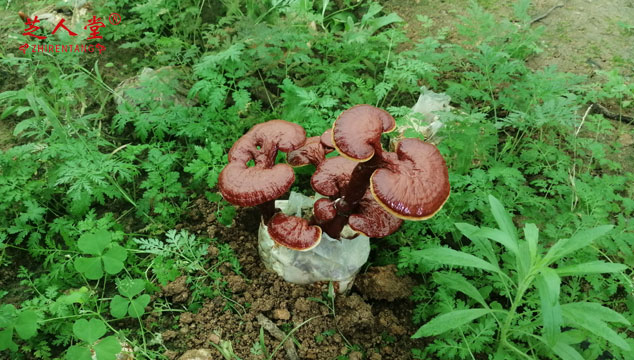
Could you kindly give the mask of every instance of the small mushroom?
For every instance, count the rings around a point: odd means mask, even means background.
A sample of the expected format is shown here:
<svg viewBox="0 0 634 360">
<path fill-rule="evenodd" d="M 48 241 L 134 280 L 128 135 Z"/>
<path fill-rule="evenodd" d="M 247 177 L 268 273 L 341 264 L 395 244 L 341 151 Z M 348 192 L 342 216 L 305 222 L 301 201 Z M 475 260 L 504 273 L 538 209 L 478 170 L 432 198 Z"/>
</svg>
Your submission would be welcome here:
<svg viewBox="0 0 634 360">
<path fill-rule="evenodd" d="M 333 151 L 335 149 L 324 146 L 321 142 L 320 136 L 315 136 L 307 139 L 304 145 L 297 149 L 289 152 L 287 159 L 288 162 L 291 166 L 296 167 L 304 166 L 310 164 L 317 166 L 325 160 L 325 155 Z"/>
<path fill-rule="evenodd" d="M 348 224 L 352 229 L 361 233 L 369 237 L 379 238 L 387 236 L 393 233 L 399 229 L 403 221 L 387 212 L 381 205 L 377 203 L 369 189 L 359 203 L 357 213 L 349 215 Z"/>
<path fill-rule="evenodd" d="M 397 143 L 396 155 L 383 157 L 387 164 L 374 172 L 370 179 L 370 188 L 375 199 L 382 206 L 390 213 L 398 218 L 410 220 L 424 220 L 429 218 L 439 211 L 449 197 L 450 189 L 447 166 L 443 157 L 434 145 L 415 139 L 406 138 Z"/>
<path fill-rule="evenodd" d="M 327 198 L 321 198 L 316 201 L 313 206 L 313 212 L 318 224 L 321 224 L 331 220 L 337 215 L 337 213 L 334 202 Z"/>
<path fill-rule="evenodd" d="M 305 131 L 301 126 L 281 120 L 272 120 L 267 122 L 256 125 L 236 142 L 228 153 L 229 163 L 222 171 L 219 176 L 218 185 L 221 193 L 226 200 L 238 206 L 253 206 L 265 203 L 276 199 L 288 191 L 295 179 L 293 169 L 286 164 L 275 164 L 275 160 L 278 150 L 289 152 L 301 146 L 305 141 Z M 251 168 L 247 164 L 251 159 L 256 164 Z"/>
<path fill-rule="evenodd" d="M 357 163 L 344 157 L 336 156 L 327 159 L 320 164 L 311 178 L 311 185 L 315 191 L 325 196 L 340 196 L 342 191 L 347 187 L 352 173 L 357 164 Z"/>
<path fill-rule="evenodd" d="M 268 232 L 274 242 L 278 244 L 294 250 L 302 251 L 306 251 L 311 249 L 318 245 L 321 239 L 322 231 L 319 226 L 309 225 L 308 220 L 294 216 L 281 213 L 276 213 L 271 219 L 268 225 Z"/>
<path fill-rule="evenodd" d="M 333 125 L 332 136 L 333 144 L 338 151 L 344 156 L 356 161 L 363 162 L 370 160 L 374 157 L 375 152 L 382 153 L 380 140 L 382 133 L 394 130 L 396 125 L 394 118 L 386 111 L 370 105 L 358 105 L 342 112 Z"/>
</svg>

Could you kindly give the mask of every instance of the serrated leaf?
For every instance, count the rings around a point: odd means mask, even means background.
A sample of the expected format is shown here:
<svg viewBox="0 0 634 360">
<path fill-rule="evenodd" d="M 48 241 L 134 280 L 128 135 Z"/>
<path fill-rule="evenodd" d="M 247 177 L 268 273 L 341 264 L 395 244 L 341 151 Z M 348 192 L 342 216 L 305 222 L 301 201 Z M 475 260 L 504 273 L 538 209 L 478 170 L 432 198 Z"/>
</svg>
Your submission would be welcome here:
<svg viewBox="0 0 634 360">
<path fill-rule="evenodd" d="M 448 265 L 455 266 L 472 267 L 495 272 L 499 269 L 492 264 L 475 256 L 459 251 L 447 248 L 431 248 L 429 249 L 418 250 L 413 252 L 415 255 L 420 256 L 431 263 L 436 264 Z"/>
<path fill-rule="evenodd" d="M 68 350 L 65 356 L 66 360 L 92 360 L 92 357 L 90 349 L 84 346 L 71 346 Z"/>
<path fill-rule="evenodd" d="M 517 231 L 512 221 L 512 218 L 504 208 L 502 204 L 498 199 L 491 195 L 489 195 L 489 201 L 491 208 L 492 213 L 501 231 L 505 232 L 511 239 L 516 245 L 518 240 Z"/>
<path fill-rule="evenodd" d="M 583 275 L 587 274 L 600 273 L 612 273 L 624 271 L 628 268 L 625 264 L 610 263 L 602 261 L 591 261 L 593 262 L 588 262 L 574 265 L 561 267 L 556 269 L 556 272 L 561 276 Z"/>
<path fill-rule="evenodd" d="M 127 253 L 126 249 L 116 244 L 115 244 L 100 258 L 102 258 L 105 270 L 109 274 L 117 274 L 122 270 L 124 266 L 124 262 L 127 257 Z"/>
<path fill-rule="evenodd" d="M 487 309 L 468 309 L 466 310 L 457 310 L 437 316 L 429 322 L 422 326 L 411 338 L 417 338 L 437 335 L 459 327 L 491 312 Z"/>
<path fill-rule="evenodd" d="M 461 292 L 475 300 L 486 308 L 488 305 L 483 297 L 480 293 L 465 277 L 460 274 L 456 273 L 449 273 L 435 272 L 433 276 L 434 281 L 441 285 L 445 286 L 459 292 Z"/>
<path fill-rule="evenodd" d="M 33 311 L 27 310 L 23 310 L 18 315 L 15 322 L 14 327 L 18 335 L 23 339 L 28 339 L 36 335 L 39 326 L 38 322 L 39 318 L 37 314 Z"/>
<path fill-rule="evenodd" d="M 128 312 L 129 312 L 130 316 L 139 318 L 140 317 L 145 313 L 145 307 L 149 304 L 150 300 L 150 295 L 146 294 L 144 294 L 131 301 Z"/>
<path fill-rule="evenodd" d="M 76 320 L 73 326 L 73 332 L 76 337 L 84 341 L 89 344 L 92 344 L 106 333 L 106 327 L 102 320 L 94 318 L 89 320 L 83 319 Z"/>
<path fill-rule="evenodd" d="M 117 356 L 121 351 L 121 345 L 117 338 L 113 336 L 108 336 L 93 346 L 96 356 L 97 360 L 115 360 Z"/>
<path fill-rule="evenodd" d="M 119 319 L 125 317 L 127 313 L 130 301 L 127 299 L 119 295 L 115 295 L 110 303 L 110 312 L 112 316 Z"/>
<path fill-rule="evenodd" d="M 620 322 L 621 315 L 609 309 L 605 308 L 598 304 L 590 303 L 569 303 L 561 306 L 563 316 L 571 323 L 579 327 L 583 328 L 597 336 L 602 338 L 608 341 L 624 350 L 629 351 L 631 346 L 603 321 L 604 318 L 611 319 L 606 321 Z M 629 322 L 623 318 L 624 322 L 629 325 Z M 615 318 L 620 320 L 613 321 Z"/>
<path fill-rule="evenodd" d="M 106 247 L 110 244 L 112 238 L 112 234 L 105 230 L 99 230 L 99 231 L 92 233 L 85 234 L 80 237 L 78 241 L 78 246 L 81 251 L 87 254 L 96 255 L 101 255 Z"/>
<path fill-rule="evenodd" d="M 562 319 L 561 307 L 559 303 L 560 285 L 560 279 L 556 272 L 550 268 L 546 268 L 535 278 L 535 285 L 538 291 L 541 301 L 541 313 L 543 324 L 543 328 L 544 338 L 549 345 L 553 346 L 557 343 L 559 335 L 561 331 Z"/>
<path fill-rule="evenodd" d="M 141 279 L 133 279 L 127 278 L 119 281 L 117 286 L 120 294 L 129 298 L 132 298 L 140 293 L 144 290 L 145 286 L 145 281 Z"/>
<path fill-rule="evenodd" d="M 575 235 L 569 238 L 560 240 L 551 247 L 545 258 L 551 263 L 565 256 L 589 245 L 595 240 L 611 231 L 614 226 L 612 225 L 603 225 L 590 229 L 577 232 Z"/>
<path fill-rule="evenodd" d="M 80 257 L 74 260 L 74 265 L 76 270 L 84 275 L 87 279 L 91 280 L 95 280 L 100 279 L 103 275 L 102 262 L 100 257 L 92 257 L 88 258 L 84 257 Z"/>
</svg>

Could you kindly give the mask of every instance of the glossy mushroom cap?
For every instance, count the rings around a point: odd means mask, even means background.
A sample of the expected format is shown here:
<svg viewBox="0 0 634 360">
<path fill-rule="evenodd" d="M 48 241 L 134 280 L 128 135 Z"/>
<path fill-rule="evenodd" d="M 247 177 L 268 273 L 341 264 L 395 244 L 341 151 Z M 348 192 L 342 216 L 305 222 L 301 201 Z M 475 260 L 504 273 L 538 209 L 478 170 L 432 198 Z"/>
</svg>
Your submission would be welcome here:
<svg viewBox="0 0 634 360">
<path fill-rule="evenodd" d="M 332 138 L 333 145 L 342 155 L 355 161 L 365 162 L 371 159 L 374 155 L 376 151 L 381 151 L 381 146 L 380 141 L 382 133 L 393 131 L 396 125 L 394 118 L 386 111 L 370 105 L 358 105 L 342 112 L 333 125 Z"/>
<path fill-rule="evenodd" d="M 392 215 L 376 202 L 369 189 L 359 203 L 357 213 L 353 214 L 349 216 L 348 224 L 352 229 L 361 233 L 369 237 L 378 238 L 387 236 L 398 230 L 402 224 L 403 220 Z"/>
<path fill-rule="evenodd" d="M 336 210 L 334 202 L 327 198 L 321 198 L 316 201 L 313 206 L 313 213 L 316 219 L 319 224 L 332 220 L 337 214 L 337 210 Z"/>
<path fill-rule="evenodd" d="M 397 150 L 395 155 L 383 157 L 387 165 L 376 170 L 370 178 L 370 188 L 375 199 L 382 206 L 390 213 L 398 218 L 410 220 L 424 220 L 430 218 L 444 205 L 450 194 L 450 186 L 448 176 L 448 170 L 444 159 L 435 146 L 416 139 L 407 139 L 400 140 L 397 146 Z"/>
<path fill-rule="evenodd" d="M 328 148 L 330 148 L 334 150 L 335 147 L 333 142 L 332 141 L 332 128 L 330 128 L 323 133 L 320 138 L 322 145 Z"/>
<path fill-rule="evenodd" d="M 218 185 L 221 193 L 226 200 L 235 205 L 242 206 L 255 206 L 278 198 L 289 190 L 295 178 L 293 169 L 285 164 L 275 164 L 275 160 L 278 150 L 289 152 L 301 146 L 305 141 L 305 131 L 301 126 L 281 120 L 272 120 L 255 126 L 235 143 L 228 154 L 229 163 L 222 171 L 219 176 Z M 247 164 L 251 159 L 256 164 L 251 168 Z"/>
<path fill-rule="evenodd" d="M 340 196 L 342 191 L 346 188 L 350 179 L 352 173 L 357 163 L 344 157 L 336 156 L 327 159 L 320 164 L 311 178 L 311 185 L 315 191 L 325 196 Z"/>
<path fill-rule="evenodd" d="M 294 250 L 303 251 L 309 250 L 318 245 L 321 239 L 322 231 L 320 227 L 309 225 L 308 220 L 294 216 L 281 213 L 276 213 L 269 222 L 268 227 L 268 232 L 275 243 Z"/>
<path fill-rule="evenodd" d="M 288 153 L 287 160 L 290 166 L 297 167 L 304 166 L 310 164 L 317 166 L 325 159 L 325 155 L 333 151 L 333 148 L 325 147 L 321 142 L 321 136 L 315 136 L 307 139 L 305 143 L 299 148 Z"/>
</svg>

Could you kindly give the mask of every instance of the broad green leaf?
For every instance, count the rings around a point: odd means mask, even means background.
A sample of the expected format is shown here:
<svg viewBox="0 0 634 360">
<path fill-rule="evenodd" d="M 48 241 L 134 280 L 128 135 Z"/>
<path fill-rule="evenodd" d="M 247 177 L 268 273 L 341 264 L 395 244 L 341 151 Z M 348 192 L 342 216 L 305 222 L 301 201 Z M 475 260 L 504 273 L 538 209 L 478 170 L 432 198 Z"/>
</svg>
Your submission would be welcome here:
<svg viewBox="0 0 634 360">
<path fill-rule="evenodd" d="M 457 310 L 437 316 L 433 319 L 421 327 L 411 338 L 417 338 L 437 335 L 453 329 L 457 328 L 478 318 L 491 312 L 487 309 L 468 309 L 466 310 Z"/>
<path fill-rule="evenodd" d="M 562 305 L 562 314 L 569 322 L 579 327 L 583 328 L 597 336 L 601 337 L 624 350 L 629 351 L 630 347 L 625 340 L 621 337 L 602 320 L 614 322 L 618 321 L 621 322 L 619 314 L 601 306 L 590 305 L 594 303 L 571 303 Z M 623 318 L 628 325 L 629 323 Z"/>
<path fill-rule="evenodd" d="M 560 287 L 560 279 L 556 272 L 550 268 L 545 268 L 536 278 L 535 285 L 541 298 L 541 312 L 543 323 L 543 334 L 546 341 L 549 345 L 553 346 L 557 343 L 562 323 L 561 307 L 559 303 Z"/>
<path fill-rule="evenodd" d="M 441 285 L 445 286 L 454 290 L 461 292 L 470 297 L 482 305 L 486 308 L 489 307 L 485 300 L 476 287 L 471 284 L 465 277 L 460 274 L 456 273 L 452 273 L 436 272 L 433 276 L 434 281 Z"/>
<path fill-rule="evenodd" d="M 17 315 L 17 309 L 11 304 L 5 304 L 0 306 L 0 327 L 7 327 L 12 326 L 14 320 Z"/>
<path fill-rule="evenodd" d="M 115 244 L 101 257 L 103 261 L 105 270 L 108 274 L 117 274 L 122 270 L 124 266 L 124 262 L 127 257 L 127 250 L 120 246 Z"/>
<path fill-rule="evenodd" d="M 129 298 L 131 298 L 137 295 L 143 291 L 145 287 L 145 281 L 141 279 L 134 279 L 126 278 L 118 282 L 117 286 L 120 294 Z"/>
<path fill-rule="evenodd" d="M 568 344 L 561 341 L 551 346 L 552 351 L 563 360 L 584 360 L 584 358 L 572 347 Z"/>
<path fill-rule="evenodd" d="M 14 327 L 18 335 L 23 339 L 28 339 L 36 335 L 39 326 L 38 322 L 39 318 L 37 314 L 33 311 L 27 310 L 23 310 L 18 315 L 15 322 Z"/>
<path fill-rule="evenodd" d="M 466 223 L 456 223 L 455 225 L 462 234 L 473 242 L 477 246 L 479 250 L 483 252 L 488 260 L 492 263 L 495 263 L 497 260 L 497 256 L 491 245 L 490 241 L 475 234 L 480 230 L 480 228 Z"/>
<path fill-rule="evenodd" d="M 88 321 L 84 319 L 80 319 L 76 321 L 73 326 L 73 332 L 77 338 L 81 339 L 89 344 L 92 344 L 106 333 L 106 327 L 102 320 L 93 318 Z"/>
<path fill-rule="evenodd" d="M 112 238 L 112 234 L 105 230 L 99 230 L 99 231 L 92 233 L 85 234 L 80 237 L 77 244 L 80 250 L 85 253 L 98 256 L 102 254 L 104 250 L 110 243 Z"/>
<path fill-rule="evenodd" d="M 459 251 L 447 248 L 437 247 L 438 248 L 433 248 L 414 251 L 415 254 L 424 258 L 431 263 L 456 266 L 473 267 L 494 272 L 498 271 L 498 268 L 492 264 L 475 256 Z"/>
<path fill-rule="evenodd" d="M 113 317 L 117 318 L 121 318 L 125 317 L 128 311 L 128 307 L 130 302 L 128 299 L 124 298 L 119 295 L 115 295 L 110 303 L 110 312 Z"/>
<path fill-rule="evenodd" d="M 145 313 L 145 307 L 149 304 L 150 300 L 150 295 L 146 294 L 144 294 L 131 301 L 128 312 L 129 312 L 130 316 L 139 318 L 140 317 Z"/>
<path fill-rule="evenodd" d="M 614 263 L 610 263 L 602 261 L 593 261 L 591 262 L 583 263 L 574 265 L 561 267 L 556 269 L 557 273 L 561 276 L 581 275 L 597 273 L 611 273 L 623 271 L 629 268 L 623 264 Z"/>
<path fill-rule="evenodd" d="M 76 270 L 84 275 L 87 279 L 91 280 L 95 280 L 100 279 L 103 275 L 102 262 L 100 257 L 92 257 L 88 258 L 84 257 L 80 257 L 75 259 L 74 264 Z"/>
<path fill-rule="evenodd" d="M 536 263 L 539 232 L 539 230 L 535 224 L 529 223 L 524 225 L 524 230 L 525 240 L 527 241 L 530 254 L 532 263 Z"/>
<path fill-rule="evenodd" d="M 560 240 L 552 246 L 545 257 L 549 264 L 565 256 L 589 245 L 598 238 L 608 233 L 613 227 L 613 225 L 603 225 L 591 229 L 580 231 L 570 238 Z"/>
<path fill-rule="evenodd" d="M 121 352 L 121 345 L 117 338 L 113 336 L 108 336 L 93 346 L 96 356 L 97 360 L 115 360 L 117 355 Z"/>
<path fill-rule="evenodd" d="M 568 311 L 575 311 L 579 313 L 591 313 L 593 317 L 595 317 L 603 321 L 610 322 L 615 322 L 620 323 L 626 326 L 630 326 L 630 323 L 624 316 L 617 312 L 613 310 L 598 303 L 592 302 L 574 302 L 563 305 Z"/>
<path fill-rule="evenodd" d="M 498 199 L 491 195 L 488 196 L 491 207 L 492 213 L 501 231 L 507 233 L 513 242 L 517 243 L 518 240 L 517 231 L 512 221 L 512 218 L 504 208 L 502 204 Z"/>
<path fill-rule="evenodd" d="M 71 346 L 68 350 L 65 356 L 66 360 L 92 360 L 92 357 L 90 349 L 84 346 Z"/>
<path fill-rule="evenodd" d="M 494 229 L 486 227 L 483 227 L 475 234 L 486 237 L 501 244 L 508 250 L 513 253 L 517 257 L 519 254 L 519 249 L 518 245 L 517 240 L 512 239 L 512 237 L 507 233 L 498 229 Z"/>
<path fill-rule="evenodd" d="M 17 351 L 18 349 L 17 344 L 13 341 L 12 336 L 13 338 L 13 327 L 9 327 L 3 330 L 0 330 L 0 351 L 7 350 L 7 349 L 13 352 Z"/>
</svg>

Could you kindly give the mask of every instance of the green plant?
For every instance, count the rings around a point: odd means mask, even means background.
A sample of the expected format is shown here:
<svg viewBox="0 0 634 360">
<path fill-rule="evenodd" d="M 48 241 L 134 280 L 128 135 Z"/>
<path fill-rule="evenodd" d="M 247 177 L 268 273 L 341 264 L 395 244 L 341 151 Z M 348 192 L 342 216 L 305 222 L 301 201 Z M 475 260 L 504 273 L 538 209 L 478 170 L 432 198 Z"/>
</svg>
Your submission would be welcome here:
<svg viewBox="0 0 634 360">
<path fill-rule="evenodd" d="M 77 338 L 85 343 L 81 345 L 74 345 L 69 348 L 65 359 L 72 360 L 87 360 L 92 359 L 92 353 L 93 351 L 98 359 L 115 359 L 117 354 L 121 351 L 121 345 L 118 339 L 114 336 L 102 337 L 106 334 L 107 329 L 103 321 L 93 318 L 89 320 L 83 319 L 76 320 L 73 326 L 73 332 Z"/>
<path fill-rule="evenodd" d="M 629 321 L 621 314 L 596 302 L 581 301 L 563 302 L 560 294 L 566 293 L 562 279 L 571 276 L 583 276 L 588 274 L 617 273 L 626 270 L 626 265 L 602 261 L 593 261 L 562 265 L 563 259 L 570 259 L 573 254 L 588 247 L 597 239 L 608 233 L 614 226 L 601 226 L 579 232 L 568 238 L 560 239 L 547 249 L 539 243 L 539 229 L 533 224 L 524 225 L 524 239 L 520 238 L 512 219 L 497 199 L 491 195 L 488 200 L 498 228 L 478 227 L 463 223 L 455 224 L 461 233 L 473 242 L 473 246 L 470 252 L 459 251 L 444 247 L 433 247 L 408 253 L 408 263 L 424 263 L 434 266 L 445 266 L 467 268 L 463 271 L 435 272 L 433 281 L 447 291 L 465 294 L 466 300 L 451 301 L 440 306 L 441 314 L 422 326 L 413 337 L 442 335 L 450 330 L 457 330 L 461 337 L 479 335 L 493 337 L 493 333 L 477 330 L 482 326 L 494 330 L 495 341 L 475 342 L 482 347 L 471 350 L 470 340 L 459 347 L 459 357 L 471 356 L 484 350 L 483 345 L 495 346 L 498 355 L 531 358 L 550 353 L 565 359 L 582 359 L 578 345 L 584 338 L 596 342 L 603 339 L 622 351 L 631 352 L 630 344 L 609 327 L 608 323 L 617 323 L 630 327 Z M 484 272 L 494 284 L 493 288 L 479 290 L 476 283 L 464 275 L 479 277 L 474 269 Z M 441 336 L 429 350 L 447 355 L 451 342 L 446 342 Z M 505 253 L 500 255 L 494 244 L 502 245 Z M 472 322 L 478 319 L 478 325 L 468 326 Z"/>
<path fill-rule="evenodd" d="M 74 264 L 76 270 L 84 275 L 87 279 L 94 280 L 102 278 L 105 272 L 113 275 L 118 273 L 123 269 L 127 254 L 126 249 L 115 243 L 112 243 L 112 233 L 105 231 L 97 231 L 99 232 L 84 234 L 79 238 L 77 246 L 85 255 L 94 255 L 91 257 L 79 257 L 75 259 Z"/>
</svg>

